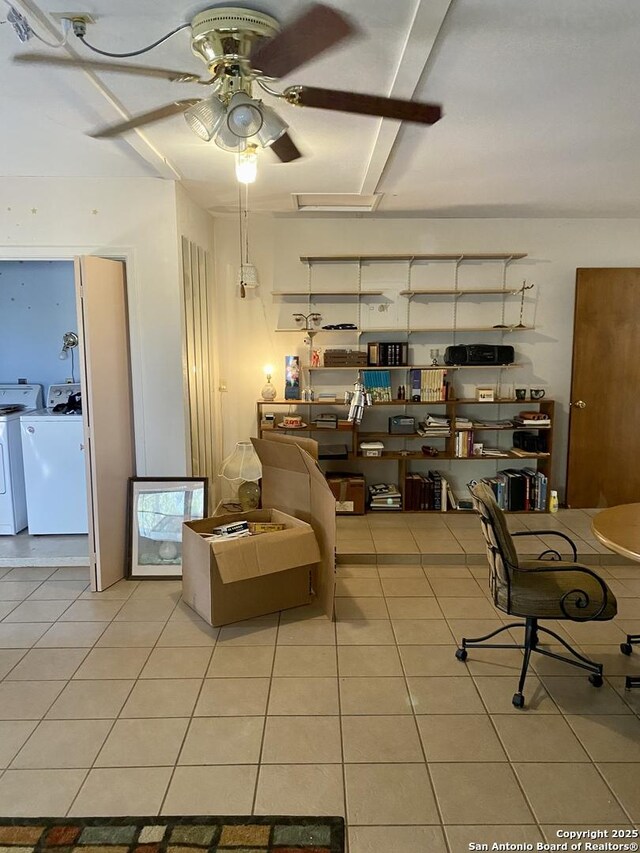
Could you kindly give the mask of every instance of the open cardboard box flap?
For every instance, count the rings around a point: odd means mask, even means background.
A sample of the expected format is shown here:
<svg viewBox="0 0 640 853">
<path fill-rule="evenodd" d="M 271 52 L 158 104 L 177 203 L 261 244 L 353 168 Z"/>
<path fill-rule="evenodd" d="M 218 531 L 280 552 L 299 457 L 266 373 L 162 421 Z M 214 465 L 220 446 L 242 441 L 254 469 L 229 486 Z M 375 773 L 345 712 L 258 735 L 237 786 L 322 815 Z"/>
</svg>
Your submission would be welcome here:
<svg viewBox="0 0 640 853">
<path fill-rule="evenodd" d="M 311 525 L 320 548 L 320 557 L 313 579 L 315 593 L 327 616 L 333 618 L 335 583 L 336 518 L 335 513 L 335 499 L 317 462 L 304 450 L 296 445 L 291 445 L 260 439 L 251 439 L 262 464 L 263 471 L 262 486 L 262 504 L 265 509 L 279 510 Z"/>
<path fill-rule="evenodd" d="M 287 529 L 253 537 L 228 540 L 211 540 L 210 545 L 215 554 L 221 580 L 225 584 L 278 572 L 301 565 L 317 563 L 320 559 L 320 551 L 315 537 L 308 527 L 300 525 L 299 529 L 290 529 L 297 519 L 285 518 L 283 513 L 273 511 L 270 521 L 287 523 Z"/>
</svg>

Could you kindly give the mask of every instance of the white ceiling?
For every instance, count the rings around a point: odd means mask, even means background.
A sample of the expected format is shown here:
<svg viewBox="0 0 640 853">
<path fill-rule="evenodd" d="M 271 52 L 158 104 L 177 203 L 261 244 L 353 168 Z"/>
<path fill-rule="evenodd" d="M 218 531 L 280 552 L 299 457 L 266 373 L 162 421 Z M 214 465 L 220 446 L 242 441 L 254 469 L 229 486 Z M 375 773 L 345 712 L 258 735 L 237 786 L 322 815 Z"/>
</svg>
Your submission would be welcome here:
<svg viewBox="0 0 640 853">
<path fill-rule="evenodd" d="M 361 36 L 303 68 L 284 83 L 302 83 L 442 102 L 446 116 L 432 128 L 273 104 L 287 120 L 305 159 L 282 165 L 268 152 L 261 152 L 258 181 L 251 190 L 252 209 L 291 211 L 291 193 L 385 193 L 377 214 L 411 211 L 440 216 L 640 216 L 640 116 L 635 88 L 640 77 L 640 3 L 636 0 L 518 0 L 333 0 L 361 27 Z M 110 74 L 94 79 L 79 71 L 13 66 L 10 56 L 21 51 L 48 50 L 34 40 L 21 46 L 9 25 L 0 26 L 0 106 L 3 130 L 0 136 L 0 174 L 8 176 L 141 176 L 180 177 L 195 200 L 214 212 L 228 210 L 238 202 L 232 155 L 197 139 L 179 116 L 116 140 L 94 140 L 84 134 L 87 130 L 183 97 L 203 96 L 202 87 Z M 171 0 L 74 0 L 73 11 L 89 11 L 97 20 L 86 37 L 99 47 L 116 52 L 132 50 L 151 42 L 211 3 L 179 7 Z M 188 30 L 132 62 L 201 72 L 205 68 L 190 52 Z M 32 25 L 44 33 L 52 12 L 69 11 L 69 0 L 16 0 L 15 5 L 30 6 Z M 304 0 L 235 1 L 234 5 L 260 9 L 284 21 L 305 5 Z M 81 56 L 98 59 L 73 38 L 72 49 Z"/>
</svg>

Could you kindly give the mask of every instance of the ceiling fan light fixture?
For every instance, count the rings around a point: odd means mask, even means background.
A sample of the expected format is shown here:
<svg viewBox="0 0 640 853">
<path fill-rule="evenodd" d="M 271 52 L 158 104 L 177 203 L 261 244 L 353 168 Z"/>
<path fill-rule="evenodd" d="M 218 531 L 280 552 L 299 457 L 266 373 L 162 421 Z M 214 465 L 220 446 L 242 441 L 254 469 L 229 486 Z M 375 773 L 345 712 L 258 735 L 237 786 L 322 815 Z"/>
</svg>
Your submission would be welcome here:
<svg viewBox="0 0 640 853">
<path fill-rule="evenodd" d="M 279 139 L 287 132 L 289 126 L 278 114 L 275 110 L 261 103 L 261 109 L 263 118 L 263 122 L 262 126 L 255 136 L 262 147 L 265 148 L 270 146 Z"/>
<path fill-rule="evenodd" d="M 257 145 L 249 144 L 245 151 L 236 154 L 236 163 L 235 168 L 237 181 L 244 184 L 254 183 L 257 176 Z"/>
<path fill-rule="evenodd" d="M 258 133 L 263 125 L 263 111 L 260 102 L 251 98 L 243 92 L 237 92 L 231 98 L 227 112 L 226 124 L 230 131 L 237 136 L 246 139 Z"/>
<path fill-rule="evenodd" d="M 214 137 L 214 141 L 217 146 L 222 149 L 234 153 L 239 153 L 245 151 L 247 147 L 247 139 L 235 135 L 227 126 L 224 120 L 219 127 Z"/>
<path fill-rule="evenodd" d="M 185 120 L 192 131 L 202 139 L 208 142 L 214 137 L 217 129 L 223 120 L 226 114 L 224 106 L 217 96 L 215 95 L 202 100 L 187 109 L 184 113 Z"/>
</svg>

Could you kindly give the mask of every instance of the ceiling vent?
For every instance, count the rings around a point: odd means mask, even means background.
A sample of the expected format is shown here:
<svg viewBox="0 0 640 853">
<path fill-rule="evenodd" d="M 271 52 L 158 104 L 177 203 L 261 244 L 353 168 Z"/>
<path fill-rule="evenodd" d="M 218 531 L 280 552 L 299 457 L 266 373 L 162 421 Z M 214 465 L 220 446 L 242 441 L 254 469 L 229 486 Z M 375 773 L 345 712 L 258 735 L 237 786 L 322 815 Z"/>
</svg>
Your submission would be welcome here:
<svg viewBox="0 0 640 853">
<path fill-rule="evenodd" d="M 355 193 L 293 193 L 292 198 L 294 209 L 301 212 L 322 212 L 367 213 L 375 211 L 381 200 L 383 194 L 374 194 L 366 195 Z"/>
</svg>

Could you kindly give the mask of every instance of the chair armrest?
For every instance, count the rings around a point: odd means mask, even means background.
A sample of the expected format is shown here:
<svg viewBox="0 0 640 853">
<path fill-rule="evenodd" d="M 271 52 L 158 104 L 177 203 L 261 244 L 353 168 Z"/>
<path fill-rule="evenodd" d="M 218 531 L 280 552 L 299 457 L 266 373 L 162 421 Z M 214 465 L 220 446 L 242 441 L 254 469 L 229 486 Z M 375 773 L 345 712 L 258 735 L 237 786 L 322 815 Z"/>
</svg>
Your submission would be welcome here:
<svg viewBox="0 0 640 853">
<path fill-rule="evenodd" d="M 583 574 L 587 578 L 591 579 L 589 585 L 596 588 L 591 590 L 591 596 L 588 589 L 575 588 L 564 593 L 559 602 L 561 609 L 566 618 L 572 621 L 585 622 L 597 619 L 606 609 L 608 602 L 608 587 L 601 577 L 591 570 L 581 565 L 572 565 L 570 566 L 542 567 L 534 567 L 523 569 L 512 567 L 513 571 L 525 574 L 534 574 L 570 572 Z M 590 605 L 592 598 L 596 601 L 596 591 L 601 595 L 602 602 L 596 611 L 587 616 L 572 615 L 567 608 L 569 605 L 577 611 L 583 610 Z"/>
<path fill-rule="evenodd" d="M 511 533 L 511 537 L 520 536 L 529 536 L 533 535 L 544 536 L 554 535 L 562 538 L 570 544 L 573 554 L 573 561 L 577 563 L 577 549 L 573 540 L 567 535 L 555 530 L 542 530 L 536 531 L 530 530 L 532 531 L 518 531 Z"/>
</svg>

